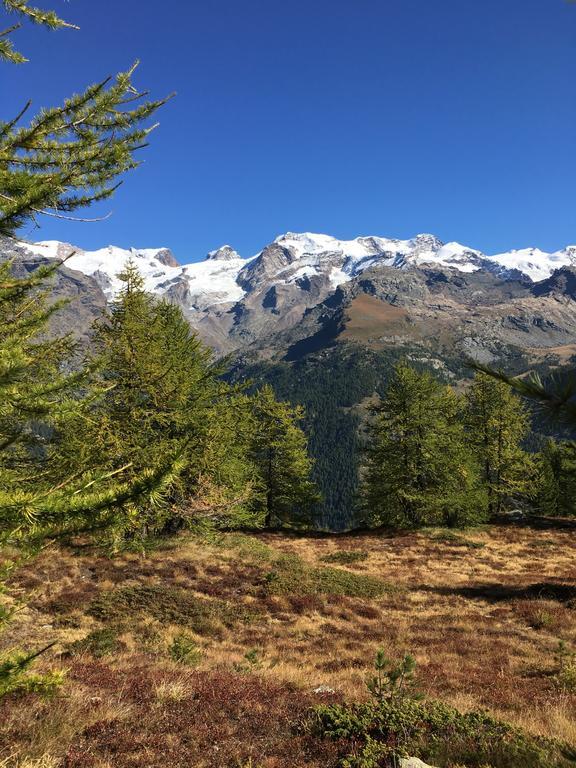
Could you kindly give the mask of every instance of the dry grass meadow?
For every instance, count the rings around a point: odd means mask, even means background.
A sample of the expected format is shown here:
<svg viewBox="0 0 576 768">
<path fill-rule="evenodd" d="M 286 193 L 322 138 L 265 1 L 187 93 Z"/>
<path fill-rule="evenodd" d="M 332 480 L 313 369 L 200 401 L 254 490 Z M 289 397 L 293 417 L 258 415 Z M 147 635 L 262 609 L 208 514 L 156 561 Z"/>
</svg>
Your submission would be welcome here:
<svg viewBox="0 0 576 768">
<path fill-rule="evenodd" d="M 31 648 L 58 641 L 37 666 L 66 670 L 66 681 L 55 698 L 47 700 L 29 694 L 6 696 L 0 705 L 0 765 L 4 768 L 211 768 L 291 768 L 338 765 L 335 744 L 314 739 L 297 727 L 309 707 L 320 702 L 364 699 L 365 681 L 378 647 L 395 657 L 409 651 L 416 657 L 418 681 L 423 692 L 465 709 L 484 708 L 534 733 L 557 737 L 576 745 L 576 690 L 561 684 L 557 652 L 559 640 L 576 649 L 576 530 L 567 525 L 541 529 L 509 525 L 461 533 L 436 530 L 395 536 L 377 533 L 329 537 L 301 537 L 277 534 L 197 536 L 189 534 L 164 542 L 145 554 L 126 553 L 112 558 L 86 543 L 49 548 L 13 576 L 6 600 L 21 606 L 3 639 L 4 645 Z"/>
</svg>

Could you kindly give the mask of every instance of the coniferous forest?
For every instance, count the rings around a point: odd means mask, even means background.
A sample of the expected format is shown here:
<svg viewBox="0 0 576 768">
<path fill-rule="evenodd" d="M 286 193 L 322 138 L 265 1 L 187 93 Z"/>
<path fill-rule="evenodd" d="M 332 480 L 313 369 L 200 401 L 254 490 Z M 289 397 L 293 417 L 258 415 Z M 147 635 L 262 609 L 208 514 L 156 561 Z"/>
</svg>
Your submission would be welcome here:
<svg viewBox="0 0 576 768">
<path fill-rule="evenodd" d="M 0 768 L 180 768 L 518 768 L 566 768 L 576 765 L 576 507 L 575 378 L 570 364 L 556 370 L 542 362 L 517 375 L 517 359 L 507 367 L 481 363 L 454 352 L 439 365 L 416 345 L 397 343 L 384 348 L 341 338 L 299 355 L 219 355 L 193 328 L 185 311 L 170 295 L 151 291 L 134 258 L 117 265 L 117 286 L 86 335 L 58 333 L 57 318 L 71 306 L 54 288 L 68 257 L 0 262 Z M 130 182 L 172 97 L 151 98 L 140 86 L 137 64 L 35 113 L 30 101 L 0 123 L 0 237 L 17 244 L 45 219 L 99 226 L 101 206 Z M 9 70 L 43 54 L 41 48 L 20 52 L 18 31 L 35 27 L 60 34 L 79 30 L 55 11 L 33 7 L 25 0 L 2 0 L 1 65 Z"/>
</svg>

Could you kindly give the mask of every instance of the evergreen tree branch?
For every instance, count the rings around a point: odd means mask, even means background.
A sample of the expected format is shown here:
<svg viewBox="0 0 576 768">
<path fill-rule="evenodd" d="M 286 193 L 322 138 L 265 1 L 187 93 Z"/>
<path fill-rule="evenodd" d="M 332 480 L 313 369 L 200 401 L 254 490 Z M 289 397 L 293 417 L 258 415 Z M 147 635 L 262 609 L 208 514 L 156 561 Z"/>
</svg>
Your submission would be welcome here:
<svg viewBox="0 0 576 768">
<path fill-rule="evenodd" d="M 470 362 L 471 367 L 508 385 L 518 394 L 532 402 L 556 422 L 571 424 L 576 424 L 576 376 L 552 374 L 544 385 L 538 373 L 532 373 L 526 377 L 514 377 L 475 362 Z"/>
</svg>

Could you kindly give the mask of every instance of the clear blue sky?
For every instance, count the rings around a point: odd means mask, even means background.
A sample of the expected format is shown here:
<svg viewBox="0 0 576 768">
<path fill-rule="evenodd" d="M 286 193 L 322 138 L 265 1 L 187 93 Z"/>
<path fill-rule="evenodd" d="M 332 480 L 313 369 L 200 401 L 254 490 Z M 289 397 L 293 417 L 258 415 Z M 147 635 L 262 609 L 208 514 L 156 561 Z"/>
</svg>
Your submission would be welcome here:
<svg viewBox="0 0 576 768">
<path fill-rule="evenodd" d="M 81 32 L 28 30 L 15 39 L 33 59 L 29 65 L 1 68 L 2 117 L 10 117 L 30 95 L 36 107 L 53 104 L 87 84 L 142 59 L 137 82 L 159 96 L 174 90 L 179 94 L 162 112 L 160 124 L 140 170 L 130 175 L 112 203 L 115 215 L 105 223 L 87 225 L 46 222 L 41 230 L 23 233 L 33 239 L 65 239 L 87 248 L 110 244 L 143 247 L 170 246 L 181 261 L 196 260 L 221 243 L 230 243 L 247 257 L 285 230 L 323 232 L 346 238 L 371 234 L 405 237 L 426 231 L 491 252 L 532 245 L 552 250 L 576 241 L 576 5 L 560 0 L 147 0 L 38 0 L 81 26 Z"/>
</svg>

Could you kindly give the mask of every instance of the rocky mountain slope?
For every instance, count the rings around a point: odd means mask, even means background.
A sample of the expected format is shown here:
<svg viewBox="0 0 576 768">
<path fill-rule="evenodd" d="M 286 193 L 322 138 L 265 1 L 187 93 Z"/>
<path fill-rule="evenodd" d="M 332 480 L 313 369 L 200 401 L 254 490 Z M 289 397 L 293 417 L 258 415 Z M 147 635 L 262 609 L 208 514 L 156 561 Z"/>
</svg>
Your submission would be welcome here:
<svg viewBox="0 0 576 768">
<path fill-rule="evenodd" d="M 67 266 L 63 266 L 54 274 L 50 299 L 65 299 L 68 303 L 51 318 L 51 329 L 56 335 L 72 334 L 82 342 L 87 342 L 94 321 L 102 315 L 107 303 L 107 298 L 94 278 L 80 271 L 71 269 Z M 40 265 L 48 262 L 48 256 L 38 255 L 31 246 L 5 238 L 0 238 L 0 260 L 10 259 L 14 261 L 14 273 L 22 277 L 32 272 Z"/>
</svg>

